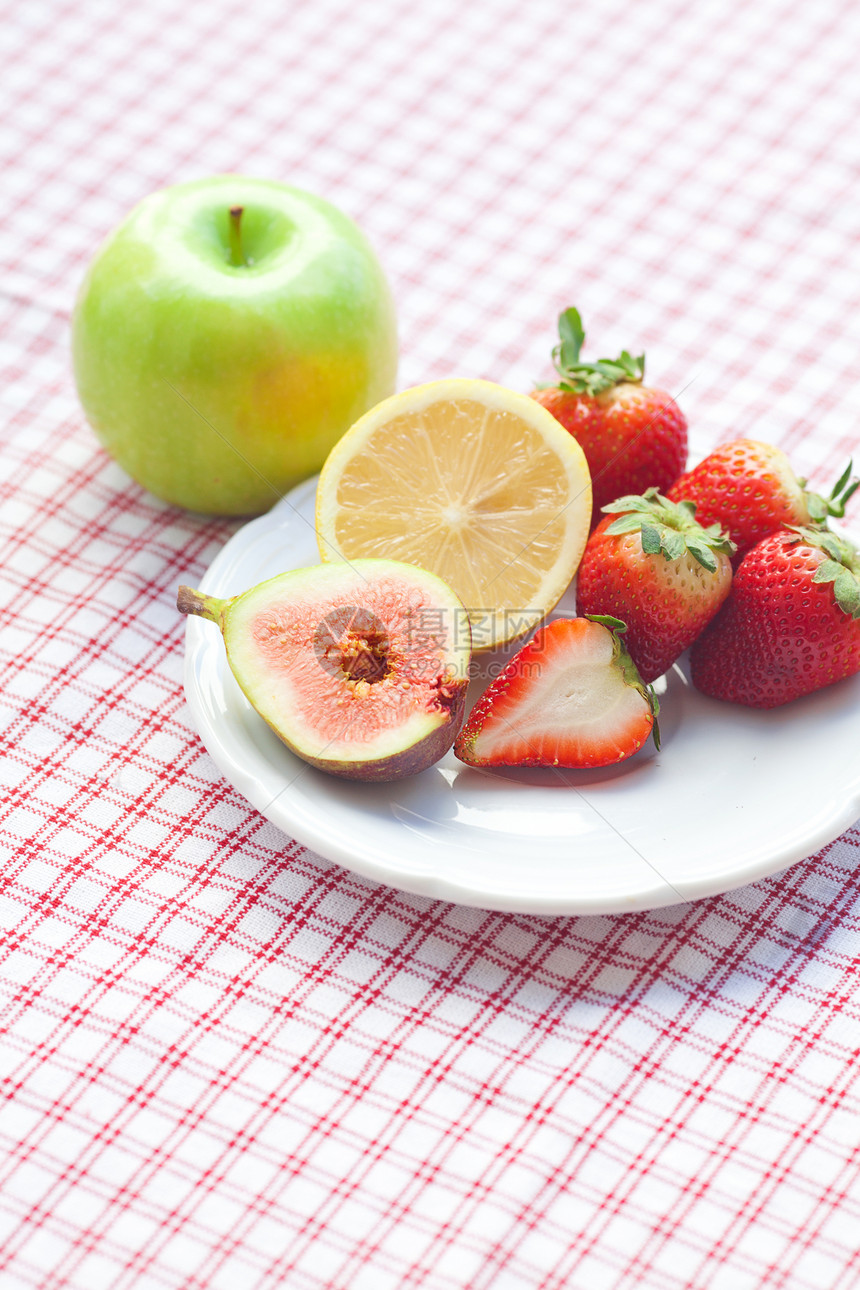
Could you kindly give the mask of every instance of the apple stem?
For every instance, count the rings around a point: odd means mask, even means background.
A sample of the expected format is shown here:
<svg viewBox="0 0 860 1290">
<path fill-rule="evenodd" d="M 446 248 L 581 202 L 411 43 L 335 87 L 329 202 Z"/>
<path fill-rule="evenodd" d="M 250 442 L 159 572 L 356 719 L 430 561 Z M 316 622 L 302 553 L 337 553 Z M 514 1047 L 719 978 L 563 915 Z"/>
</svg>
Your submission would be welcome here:
<svg viewBox="0 0 860 1290">
<path fill-rule="evenodd" d="M 213 597 L 184 585 L 178 588 L 177 607 L 180 613 L 197 615 L 212 621 L 221 626 L 221 616 L 226 601 Z"/>
<path fill-rule="evenodd" d="M 229 232 L 230 238 L 230 265 L 235 266 L 244 266 L 246 262 L 242 252 L 241 241 L 241 223 L 244 207 L 236 206 L 229 210 L 230 222 Z"/>
</svg>

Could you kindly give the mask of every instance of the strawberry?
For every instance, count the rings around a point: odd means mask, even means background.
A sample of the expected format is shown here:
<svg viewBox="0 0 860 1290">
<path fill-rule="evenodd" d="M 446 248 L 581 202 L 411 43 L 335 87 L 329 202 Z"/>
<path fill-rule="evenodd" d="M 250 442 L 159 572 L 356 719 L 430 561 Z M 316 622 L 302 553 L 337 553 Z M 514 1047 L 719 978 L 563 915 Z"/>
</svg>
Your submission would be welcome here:
<svg viewBox="0 0 860 1290">
<path fill-rule="evenodd" d="M 729 593 L 732 578 L 731 557 L 734 547 L 719 525 L 702 526 L 696 522 L 694 505 L 684 502 L 674 503 L 651 488 L 642 495 L 625 496 L 603 507 L 607 514 L 588 539 L 577 575 L 577 613 L 609 614 L 628 623 L 627 648 L 644 681 L 649 682 L 662 675 L 708 624 Z"/>
<path fill-rule="evenodd" d="M 453 748 L 458 759 L 475 766 L 599 767 L 614 764 L 632 756 L 653 732 L 658 748 L 657 697 L 642 682 L 620 638 L 625 625 L 611 617 L 557 619 L 539 629 L 531 641 L 516 654 L 475 705 Z"/>
<path fill-rule="evenodd" d="M 853 544 L 825 530 L 799 528 L 768 535 L 745 556 L 734 576 L 731 594 L 717 617 L 694 644 L 690 656 L 692 682 L 700 691 L 714 698 L 758 708 L 773 708 L 860 671 L 860 553 Z"/>
<path fill-rule="evenodd" d="M 703 524 L 720 523 L 727 529 L 737 548 L 734 564 L 739 564 L 744 555 L 763 538 L 782 528 L 820 522 L 831 516 L 844 516 L 845 506 L 860 482 L 849 483 L 852 462 L 827 498 L 805 490 L 805 481 L 796 477 L 786 454 L 775 446 L 755 440 L 742 438 L 723 444 L 690 471 L 676 480 L 666 494 L 672 501 L 688 500 L 696 504 L 697 519 Z"/>
<path fill-rule="evenodd" d="M 585 336 L 579 312 L 571 307 L 561 314 L 558 322 L 560 342 L 553 351 L 553 359 L 560 378 L 559 384 L 535 390 L 530 396 L 547 408 L 579 442 L 591 470 L 593 494 L 592 527 L 598 522 L 602 506 L 624 494 L 639 493 L 652 486 L 664 491 L 683 472 L 687 458 L 687 422 L 670 394 L 643 385 L 645 355 L 631 356 L 625 349 L 616 360 L 601 359 L 593 363 L 582 362 L 580 355 Z"/>
</svg>

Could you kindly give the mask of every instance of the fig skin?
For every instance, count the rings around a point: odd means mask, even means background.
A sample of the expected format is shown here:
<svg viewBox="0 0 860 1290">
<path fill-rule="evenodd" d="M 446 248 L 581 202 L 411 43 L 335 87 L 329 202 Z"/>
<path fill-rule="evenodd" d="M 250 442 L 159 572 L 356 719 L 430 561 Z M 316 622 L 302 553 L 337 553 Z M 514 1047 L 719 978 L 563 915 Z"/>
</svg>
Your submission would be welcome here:
<svg viewBox="0 0 860 1290">
<path fill-rule="evenodd" d="M 230 668 L 248 700 L 277 736 L 297 756 L 315 768 L 336 777 L 367 782 L 388 782 L 412 776 L 433 765 L 449 751 L 463 722 L 471 656 L 468 614 L 451 588 L 434 574 L 396 561 L 367 559 L 319 566 L 284 573 L 233 598 L 221 599 L 182 585 L 176 601 L 180 612 L 206 618 L 222 629 Z M 369 615 L 380 629 L 372 633 L 354 631 L 355 616 Z M 424 610 L 432 613 L 433 630 L 421 626 Z M 325 651 L 321 654 L 320 627 L 325 627 Z M 370 673 L 360 665 L 369 659 Z"/>
<path fill-rule="evenodd" d="M 340 778 L 366 782 L 391 782 L 413 776 L 437 763 L 450 750 L 463 722 L 465 712 L 467 681 L 459 684 L 448 706 L 448 723 L 438 727 L 423 739 L 401 752 L 382 759 L 366 762 L 337 761 L 315 758 L 299 750 L 279 731 L 269 723 L 277 736 L 299 757 L 313 767 Z"/>
</svg>

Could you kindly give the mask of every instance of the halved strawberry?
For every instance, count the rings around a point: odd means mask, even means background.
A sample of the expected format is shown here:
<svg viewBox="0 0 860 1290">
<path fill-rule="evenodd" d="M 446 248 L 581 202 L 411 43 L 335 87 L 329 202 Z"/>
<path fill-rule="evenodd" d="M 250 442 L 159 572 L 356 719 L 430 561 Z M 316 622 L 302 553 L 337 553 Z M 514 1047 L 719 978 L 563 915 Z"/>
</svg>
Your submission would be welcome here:
<svg viewBox="0 0 860 1290">
<path fill-rule="evenodd" d="M 745 554 L 764 537 L 784 527 L 808 525 L 826 520 L 828 516 L 841 517 L 860 481 L 849 482 L 852 468 L 851 461 L 828 497 L 806 490 L 805 480 L 796 477 L 786 453 L 773 445 L 752 439 L 740 438 L 723 444 L 690 471 L 678 478 L 668 490 L 667 495 L 673 501 L 687 500 L 695 504 L 697 521 L 705 525 L 719 523 L 727 530 L 737 548 L 733 563 L 737 566 Z"/>
<path fill-rule="evenodd" d="M 624 351 L 616 358 L 586 362 L 580 357 L 585 335 L 580 315 L 576 308 L 567 308 L 558 319 L 560 342 L 553 351 L 553 359 L 560 378 L 557 385 L 534 390 L 531 396 L 549 410 L 580 444 L 591 471 L 593 496 L 592 527 L 598 522 L 602 506 L 624 494 L 640 493 L 653 486 L 665 491 L 684 469 L 687 458 L 687 422 L 676 402 L 667 392 L 644 385 L 645 356 Z"/>
<path fill-rule="evenodd" d="M 477 702 L 454 744 L 455 755 L 473 766 L 601 767 L 617 763 L 633 755 L 653 732 L 659 748 L 656 719 L 659 704 L 652 690 L 643 684 L 620 638 L 626 626 L 614 617 L 602 616 L 591 618 L 557 619 L 541 628 L 515 656 Z"/>
<path fill-rule="evenodd" d="M 577 611 L 588 615 L 607 614 L 623 619 L 628 626 L 627 647 L 645 683 L 663 674 L 707 625 L 729 593 L 732 575 L 730 558 L 734 547 L 718 524 L 702 528 L 691 503 L 673 503 L 652 488 L 644 494 L 622 497 L 604 507 L 607 514 L 589 538 L 577 575 Z"/>
</svg>

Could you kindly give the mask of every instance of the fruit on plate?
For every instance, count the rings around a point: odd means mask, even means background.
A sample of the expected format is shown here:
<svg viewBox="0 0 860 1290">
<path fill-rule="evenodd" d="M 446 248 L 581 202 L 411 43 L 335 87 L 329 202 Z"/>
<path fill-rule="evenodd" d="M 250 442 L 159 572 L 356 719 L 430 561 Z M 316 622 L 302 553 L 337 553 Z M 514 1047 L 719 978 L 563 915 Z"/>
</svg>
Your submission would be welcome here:
<svg viewBox="0 0 860 1290">
<path fill-rule="evenodd" d="M 719 523 L 727 530 L 737 549 L 734 561 L 735 566 L 752 547 L 771 533 L 783 528 L 808 525 L 825 520 L 829 516 L 841 517 L 860 481 L 850 482 L 851 463 L 827 497 L 806 490 L 804 481 L 796 476 L 786 454 L 774 445 L 752 439 L 740 438 L 723 444 L 690 471 L 677 479 L 666 494 L 673 501 L 688 500 L 696 504 L 696 518 L 703 524 Z"/>
<path fill-rule="evenodd" d="M 590 474 L 581 448 L 547 411 L 528 397 L 483 380 L 445 379 L 408 389 L 377 405 L 355 424 L 333 449 L 323 468 L 317 489 L 316 526 L 322 560 L 376 557 L 402 560 L 432 570 L 450 584 L 470 612 L 474 649 L 489 649 L 530 632 L 557 602 L 574 576 L 587 538 L 591 508 Z"/>
<path fill-rule="evenodd" d="M 229 175 L 202 179 L 156 192 L 141 202 L 97 252 L 80 287 L 72 323 L 74 371 L 81 403 L 98 439 L 131 476 L 161 499 L 198 511 L 241 516 L 269 509 L 293 484 L 319 469 L 333 443 L 370 406 L 393 391 L 397 364 L 396 322 L 391 296 L 381 266 L 365 237 L 347 216 L 317 196 L 280 183 Z"/>
<path fill-rule="evenodd" d="M 452 589 L 431 573 L 395 561 L 365 560 L 293 570 L 271 579 L 236 597 L 221 599 L 184 586 L 179 588 L 178 609 L 216 622 L 223 634 L 230 669 L 251 704 L 292 752 L 316 768 L 347 779 L 378 781 L 399 779 L 429 767 L 448 751 L 463 719 L 470 658 L 468 618 Z"/>
<path fill-rule="evenodd" d="M 559 316 L 559 342 L 552 354 L 559 377 L 559 384 L 535 390 L 531 396 L 547 408 L 581 445 L 591 470 L 593 493 L 592 527 L 598 522 L 602 506 L 624 494 L 641 493 L 653 486 L 664 492 L 685 468 L 687 457 L 687 423 L 678 405 L 667 392 L 643 385 L 645 354 L 634 357 L 625 350 L 618 358 L 585 362 L 580 357 L 585 334 L 578 310 L 570 307 Z"/>
<path fill-rule="evenodd" d="M 718 524 L 704 527 L 697 523 L 694 507 L 688 503 L 673 503 L 652 488 L 642 495 L 625 496 L 605 506 L 606 515 L 590 536 L 578 573 L 577 613 L 611 615 L 627 623 L 626 646 L 645 683 L 663 674 L 687 648 L 718 611 L 731 590 L 733 545 Z"/>
<path fill-rule="evenodd" d="M 777 532 L 760 541 L 745 557 L 735 573 L 731 593 L 720 612 L 692 647 L 690 659 L 692 684 L 711 697 L 756 708 L 772 708 L 860 672 L 860 553 L 851 542 L 823 529 L 799 528 Z"/>
<path fill-rule="evenodd" d="M 609 617 L 557 619 L 540 628 L 531 641 L 516 654 L 475 705 L 453 746 L 457 758 L 472 766 L 600 767 L 617 763 L 633 755 L 654 731 L 656 743 L 658 702 L 652 690 L 644 685 L 621 639 L 625 624 Z"/>
</svg>

